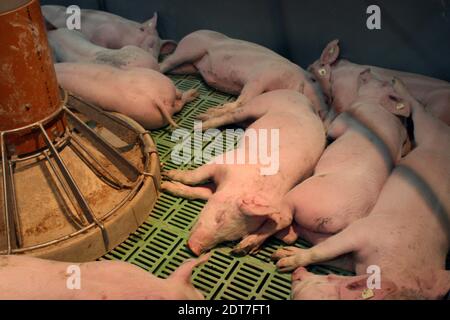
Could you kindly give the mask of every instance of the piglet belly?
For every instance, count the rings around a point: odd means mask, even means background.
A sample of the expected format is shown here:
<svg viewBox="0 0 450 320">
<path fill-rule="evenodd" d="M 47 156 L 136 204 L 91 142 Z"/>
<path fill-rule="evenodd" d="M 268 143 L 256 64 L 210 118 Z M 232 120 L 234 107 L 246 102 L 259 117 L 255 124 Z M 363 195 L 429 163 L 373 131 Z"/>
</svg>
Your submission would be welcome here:
<svg viewBox="0 0 450 320">
<path fill-rule="evenodd" d="M 196 63 L 196 66 L 207 83 L 217 89 L 232 94 L 237 95 L 241 93 L 243 87 L 249 78 L 248 65 L 236 57 L 226 54 L 220 54 L 208 52 L 201 60 Z"/>
</svg>

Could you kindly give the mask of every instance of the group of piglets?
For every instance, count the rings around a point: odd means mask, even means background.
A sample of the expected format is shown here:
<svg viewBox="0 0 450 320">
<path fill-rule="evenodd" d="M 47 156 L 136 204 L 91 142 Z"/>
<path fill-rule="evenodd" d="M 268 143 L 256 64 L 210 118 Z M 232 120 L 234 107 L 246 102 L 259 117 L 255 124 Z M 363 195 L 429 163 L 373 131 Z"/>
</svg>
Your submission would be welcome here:
<svg viewBox="0 0 450 320">
<path fill-rule="evenodd" d="M 315 245 L 310 249 L 286 246 L 272 254 L 281 272 L 293 271 L 292 298 L 297 299 L 440 299 L 450 290 L 450 271 L 445 270 L 446 257 L 450 246 L 450 201 L 449 197 L 450 161 L 450 83 L 414 74 L 355 64 L 339 58 L 340 50 L 338 40 L 329 43 L 318 60 L 305 70 L 266 48 L 212 31 L 202 30 L 188 35 L 180 41 L 175 51 L 160 64 L 160 71 L 178 74 L 199 73 L 210 86 L 239 96 L 236 101 L 211 109 L 199 116 L 203 130 L 234 124 L 249 125 L 238 147 L 194 170 L 172 170 L 164 172 L 163 190 L 181 197 L 208 200 L 191 232 L 188 245 L 197 256 L 225 241 L 239 241 L 232 252 L 239 255 L 256 253 L 266 239 L 273 235 L 288 244 L 293 244 L 299 236 Z M 246 138 L 259 129 L 279 129 L 279 170 L 274 174 L 266 175 L 261 173 L 266 163 L 224 163 L 223 159 L 251 153 Z M 316 263 L 338 264 L 356 272 L 355 277 L 319 276 L 308 272 L 304 267 Z M 373 266 L 381 270 L 379 286 L 370 286 Z M 266 150 L 270 150 L 271 141 L 267 141 Z"/>
<path fill-rule="evenodd" d="M 285 247 L 272 254 L 281 273 L 292 271 L 292 299 L 440 299 L 450 290 L 450 272 L 444 268 L 450 245 L 450 86 L 447 82 L 418 75 L 357 64 L 339 58 L 340 50 L 338 40 L 329 43 L 318 60 L 306 70 L 265 47 L 208 30 L 196 31 L 184 37 L 177 45 L 171 41 L 161 41 L 156 30 L 156 15 L 146 23 L 139 24 L 105 12 L 82 10 L 82 32 L 65 29 L 65 7 L 42 6 L 47 23 L 49 40 L 56 62 L 55 67 L 60 84 L 70 92 L 105 109 L 125 113 L 152 130 L 166 125 L 177 126 L 171 117 L 198 94 L 194 91 L 180 92 L 164 74 L 198 74 L 213 88 L 238 96 L 236 101 L 212 108 L 198 116 L 204 130 L 235 124 L 247 126 L 238 147 L 193 170 L 165 170 L 162 190 L 189 199 L 201 199 L 207 201 L 189 237 L 188 246 L 194 254 L 201 255 L 223 242 L 239 241 L 232 252 L 237 255 L 254 254 L 271 235 L 292 246 L 299 236 L 313 244 L 312 248 Z M 9 297 L 23 297 L 18 270 L 31 273 L 46 269 L 45 277 L 61 276 L 60 282 L 40 278 L 25 286 L 30 297 L 67 298 L 171 298 L 198 299 L 203 297 L 189 282 L 192 268 L 206 260 L 205 256 L 182 265 L 168 280 L 159 279 L 133 266 L 117 262 L 96 262 L 79 265 L 85 275 L 83 291 L 70 292 L 64 287 L 67 264 L 20 257 L 0 257 L 0 275 L 9 281 L 1 283 Z M 278 165 L 275 173 L 266 173 L 267 162 L 250 160 L 253 150 L 248 142 L 255 131 L 278 129 L 279 139 L 277 146 Z M 352 277 L 314 275 L 304 268 L 315 263 L 336 263 L 356 272 Z M 377 288 L 368 287 L 369 269 L 376 265 L 381 271 L 381 283 Z M 274 141 L 269 138 L 261 149 L 273 150 Z M 224 162 L 223 158 L 236 159 L 244 153 L 244 162 Z M 158 64 L 157 59 L 161 52 L 171 54 Z"/>
<path fill-rule="evenodd" d="M 66 28 L 67 15 L 65 6 L 46 5 L 41 8 L 48 28 L 47 36 L 54 56 L 56 73 L 59 84 L 66 90 L 90 103 L 93 103 L 108 111 L 120 112 L 136 120 L 147 129 L 158 129 L 169 124 L 173 127 L 177 126 L 172 117 L 176 113 L 180 111 L 184 105 L 197 97 L 196 89 L 181 93 L 169 78 L 159 72 L 158 58 L 160 54 L 167 54 L 174 50 L 176 43 L 170 40 L 161 40 L 157 31 L 157 14 L 142 24 L 106 12 L 86 9 L 81 9 L 81 30 L 70 30 Z"/>
</svg>

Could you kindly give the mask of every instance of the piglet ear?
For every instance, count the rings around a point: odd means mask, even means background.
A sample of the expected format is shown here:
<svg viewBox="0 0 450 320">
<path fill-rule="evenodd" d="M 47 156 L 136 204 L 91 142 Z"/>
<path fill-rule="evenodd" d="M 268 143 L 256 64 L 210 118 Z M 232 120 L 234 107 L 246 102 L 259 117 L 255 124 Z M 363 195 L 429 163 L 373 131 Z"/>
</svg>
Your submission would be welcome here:
<svg viewBox="0 0 450 320">
<path fill-rule="evenodd" d="M 412 96 L 406 86 L 401 79 L 394 77 L 392 80 L 392 85 L 395 93 L 392 96 L 400 100 L 400 105 L 396 106 L 403 111 L 402 116 L 409 117 L 412 111 L 417 109 L 418 110 L 423 110 L 424 106 Z M 403 109 L 403 103 L 407 107 Z M 397 114 L 399 113 L 394 113 Z"/>
<path fill-rule="evenodd" d="M 396 285 L 391 281 L 383 279 L 381 283 L 381 289 L 369 289 L 367 285 L 367 280 L 370 275 L 364 275 L 362 276 L 358 276 L 352 277 L 348 280 L 344 280 L 340 285 L 339 290 L 341 300 L 381 300 L 387 297 L 388 295 L 397 290 Z"/>
<path fill-rule="evenodd" d="M 323 51 L 320 59 L 321 63 L 327 65 L 333 64 L 336 61 L 339 56 L 340 51 L 339 44 L 339 40 L 335 39 L 328 44 Z"/>
<path fill-rule="evenodd" d="M 257 197 L 247 197 L 240 199 L 238 203 L 239 209 L 241 213 L 247 216 L 258 217 L 256 216 L 263 217 L 268 217 L 274 214 L 280 212 L 277 209 L 268 205 L 266 201 Z"/>
<path fill-rule="evenodd" d="M 177 46 L 177 42 L 172 40 L 162 40 L 161 43 L 160 54 L 167 55 L 165 54 L 170 54 L 174 52 Z"/>
<path fill-rule="evenodd" d="M 404 117 L 408 118 L 411 114 L 411 102 L 406 100 L 402 97 L 396 93 L 392 93 L 386 96 L 385 96 L 381 99 L 380 104 L 386 109 L 393 114 Z"/>
<path fill-rule="evenodd" d="M 45 27 L 46 25 L 46 30 L 49 31 L 59 29 L 51 23 L 44 17 Z"/>
<path fill-rule="evenodd" d="M 358 88 L 366 84 L 374 78 L 373 74 L 372 73 L 370 68 L 367 68 L 360 73 L 358 77 Z"/>
<path fill-rule="evenodd" d="M 155 12 L 152 18 L 149 20 L 143 23 L 144 27 L 148 28 L 152 30 L 156 30 L 157 26 L 158 18 L 158 14 Z"/>
</svg>

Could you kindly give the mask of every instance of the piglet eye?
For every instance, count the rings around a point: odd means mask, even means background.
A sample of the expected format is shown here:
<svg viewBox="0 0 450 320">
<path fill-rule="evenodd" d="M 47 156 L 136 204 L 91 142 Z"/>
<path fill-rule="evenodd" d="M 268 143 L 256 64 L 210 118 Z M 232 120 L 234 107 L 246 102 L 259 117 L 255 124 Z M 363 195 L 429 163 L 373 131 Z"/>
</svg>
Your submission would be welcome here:
<svg viewBox="0 0 450 320">
<path fill-rule="evenodd" d="M 144 27 L 140 27 L 140 31 L 144 32 L 145 31 Z"/>
</svg>

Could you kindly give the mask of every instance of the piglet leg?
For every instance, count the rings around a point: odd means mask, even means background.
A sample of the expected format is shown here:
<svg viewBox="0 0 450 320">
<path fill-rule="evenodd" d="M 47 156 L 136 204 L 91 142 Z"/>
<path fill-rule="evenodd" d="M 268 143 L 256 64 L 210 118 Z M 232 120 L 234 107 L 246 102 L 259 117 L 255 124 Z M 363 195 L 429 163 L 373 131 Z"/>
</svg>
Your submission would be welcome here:
<svg viewBox="0 0 450 320">
<path fill-rule="evenodd" d="M 235 110 L 235 109 L 240 107 L 255 97 L 261 95 L 265 90 L 264 86 L 262 85 L 260 81 L 251 81 L 244 86 L 240 95 L 236 101 L 224 104 L 215 108 L 212 108 L 206 111 L 205 113 L 198 116 L 198 119 L 203 120 L 209 119 L 211 117 Z"/>
<path fill-rule="evenodd" d="M 236 101 L 224 104 L 207 110 L 206 112 L 199 115 L 197 117 L 198 120 L 207 120 L 213 117 L 222 116 L 220 115 L 234 111 L 234 110 L 242 105 L 242 103 L 236 100 Z"/>
<path fill-rule="evenodd" d="M 175 102 L 175 108 L 176 112 L 179 112 L 184 106 L 186 104 L 194 100 L 198 97 L 198 91 L 194 89 L 192 89 L 185 92 L 183 92 L 179 90 L 176 91 L 177 99 Z"/>
<path fill-rule="evenodd" d="M 274 236 L 276 238 L 284 242 L 285 243 L 290 245 L 295 243 L 299 236 L 299 226 L 294 222 L 289 226 L 277 232 Z"/>
<path fill-rule="evenodd" d="M 212 117 L 202 123 L 202 130 L 205 131 L 212 128 L 218 128 L 226 125 L 240 122 L 244 120 L 245 116 L 243 112 L 242 108 L 239 108 L 235 110 L 216 117 Z"/>
<path fill-rule="evenodd" d="M 272 235 L 288 227 L 292 223 L 293 217 L 292 210 L 287 206 L 283 206 L 280 211 L 270 206 L 254 201 L 243 200 L 239 206 L 241 212 L 248 216 L 267 216 L 267 220 L 263 224 L 256 232 L 245 237 L 243 239 L 233 250 L 233 254 L 243 255 L 256 253 L 262 244 Z"/>
<path fill-rule="evenodd" d="M 169 74 L 176 75 L 197 74 L 199 74 L 199 72 L 195 65 L 190 63 L 186 63 L 182 65 L 171 70 Z"/>
<path fill-rule="evenodd" d="M 173 195 L 191 200 L 208 200 L 212 196 L 213 192 L 213 187 L 205 185 L 206 186 L 198 186 L 194 187 L 185 185 L 179 182 L 163 181 L 161 187 L 162 190 Z"/>
<path fill-rule="evenodd" d="M 226 125 L 238 123 L 243 122 L 249 118 L 256 117 L 260 114 L 266 112 L 261 108 L 256 108 L 250 107 L 246 106 L 240 107 L 228 112 L 226 111 L 222 112 L 218 116 L 213 116 L 202 122 L 202 130 L 205 131 L 211 128 L 217 128 Z"/>
<path fill-rule="evenodd" d="M 206 53 L 206 50 L 203 45 L 193 44 L 188 41 L 182 41 L 178 45 L 174 53 L 168 56 L 160 65 L 160 70 L 162 73 L 166 73 L 183 65 L 186 64 L 190 65 L 201 59 Z"/>
<path fill-rule="evenodd" d="M 217 166 L 213 164 L 207 164 L 193 170 L 171 170 L 162 172 L 162 176 L 171 180 L 174 181 L 180 182 L 184 184 L 193 186 L 206 183 L 207 182 L 214 177 L 215 172 L 217 168 Z"/>
<path fill-rule="evenodd" d="M 347 253 L 353 252 L 361 245 L 360 241 L 355 240 L 355 236 L 359 235 L 355 232 L 355 228 L 353 224 L 341 232 L 333 236 L 313 247 L 308 249 L 303 249 L 295 247 L 286 247 L 278 250 L 273 254 L 272 258 L 278 260 L 277 265 L 278 269 L 282 272 L 288 272 L 294 270 L 299 267 L 307 266 L 311 264 L 328 261 Z"/>
<path fill-rule="evenodd" d="M 193 170 L 175 170 L 163 171 L 162 174 L 163 178 L 167 178 L 173 181 L 164 181 L 161 186 L 162 190 L 174 195 L 189 199 L 197 199 L 208 200 L 213 193 L 215 188 L 212 183 L 206 185 L 206 183 L 213 178 L 217 166 L 211 164 L 207 164 Z"/>
</svg>

